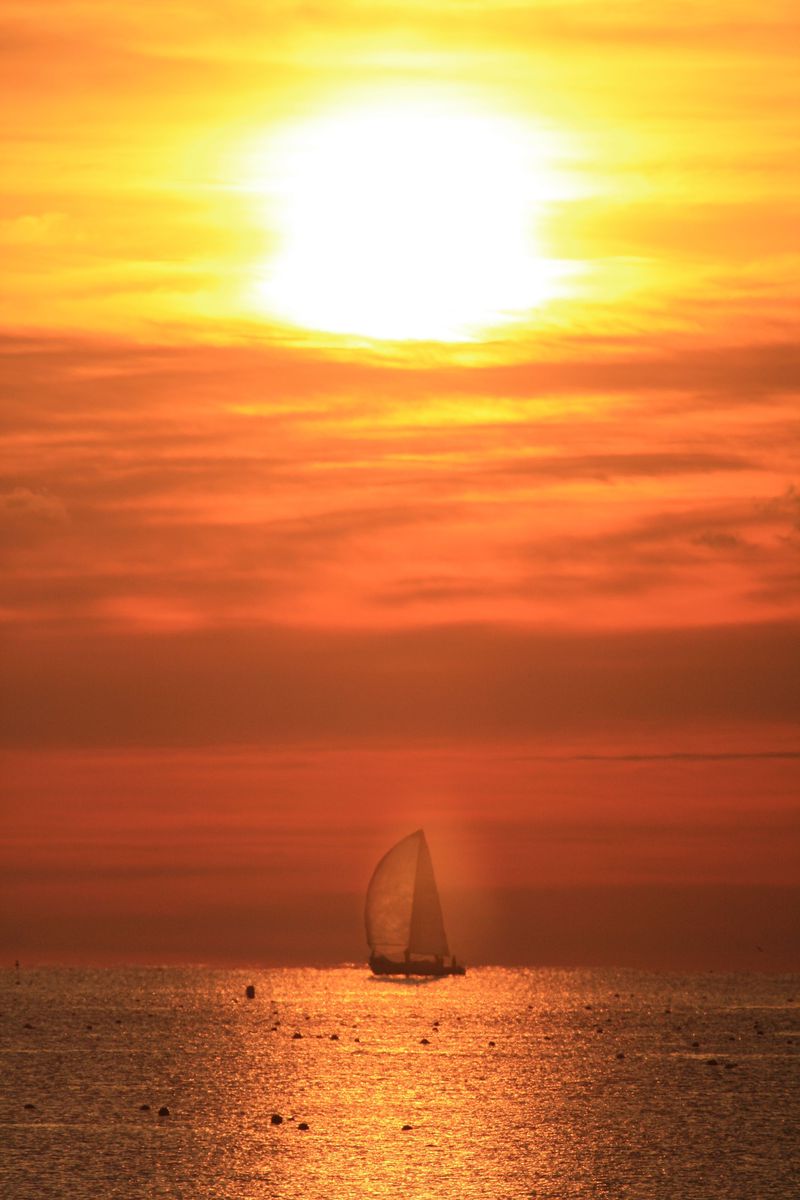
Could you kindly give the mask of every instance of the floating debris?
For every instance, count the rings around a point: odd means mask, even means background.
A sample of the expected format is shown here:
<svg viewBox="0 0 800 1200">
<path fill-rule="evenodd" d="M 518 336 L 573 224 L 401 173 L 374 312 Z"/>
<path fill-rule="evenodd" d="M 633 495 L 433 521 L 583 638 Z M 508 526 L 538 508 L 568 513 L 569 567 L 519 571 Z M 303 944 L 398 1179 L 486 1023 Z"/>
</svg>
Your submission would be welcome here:
<svg viewBox="0 0 800 1200">
<path fill-rule="evenodd" d="M 338 1041 L 340 1036 L 336 1033 L 332 1033 L 330 1036 L 330 1040 L 334 1041 Z"/>
<path fill-rule="evenodd" d="M 617 1052 L 616 1057 L 619 1061 L 625 1058 L 625 1053 L 621 1051 Z"/>
<path fill-rule="evenodd" d="M 246 997 L 249 999 L 255 999 L 255 986 L 252 984 L 248 984 L 245 990 Z"/>
<path fill-rule="evenodd" d="M 420 1044 L 425 1045 L 429 1045 L 430 1043 L 428 1039 L 423 1037 L 424 1038 L 420 1039 Z"/>
<path fill-rule="evenodd" d="M 706 1065 L 711 1066 L 719 1066 L 718 1062 L 715 1058 L 711 1058 L 706 1061 Z"/>
<path fill-rule="evenodd" d="M 408 1131 L 412 1130 L 413 1127 L 409 1124 L 404 1124 L 402 1127 L 402 1131 Z"/>
<path fill-rule="evenodd" d="M 284 1119 L 281 1115 L 277 1113 L 273 1113 L 271 1116 L 270 1121 L 271 1124 L 276 1126 L 282 1124 Z"/>
<path fill-rule="evenodd" d="M 150 1111 L 151 1107 L 149 1103 L 144 1103 L 139 1106 L 139 1110 L 142 1111 Z"/>
<path fill-rule="evenodd" d="M 307 1131 L 309 1130 L 309 1123 L 305 1122 L 301 1122 L 297 1125 L 298 1130 Z"/>
<path fill-rule="evenodd" d="M 303 1038 L 303 1036 L 300 1032 L 296 1031 L 297 1032 L 294 1032 L 292 1036 L 292 1040 L 299 1040 Z"/>
<path fill-rule="evenodd" d="M 36 1105 L 32 1103 L 29 1102 L 24 1104 L 24 1108 L 27 1110 L 36 1110 Z"/>
</svg>

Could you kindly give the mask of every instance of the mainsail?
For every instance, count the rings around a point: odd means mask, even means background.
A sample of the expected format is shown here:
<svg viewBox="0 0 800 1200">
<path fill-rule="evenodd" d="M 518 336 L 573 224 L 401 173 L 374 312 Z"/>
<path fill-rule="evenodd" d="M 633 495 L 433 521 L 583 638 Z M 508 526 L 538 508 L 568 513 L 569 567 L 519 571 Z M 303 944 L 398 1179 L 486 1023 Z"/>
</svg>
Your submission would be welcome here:
<svg viewBox="0 0 800 1200">
<path fill-rule="evenodd" d="M 441 906 L 430 854 L 423 830 L 418 830 L 395 845 L 378 863 L 368 887 L 365 914 L 367 940 L 373 954 L 396 960 L 406 955 L 444 957 L 450 955 L 443 922 Z"/>
</svg>

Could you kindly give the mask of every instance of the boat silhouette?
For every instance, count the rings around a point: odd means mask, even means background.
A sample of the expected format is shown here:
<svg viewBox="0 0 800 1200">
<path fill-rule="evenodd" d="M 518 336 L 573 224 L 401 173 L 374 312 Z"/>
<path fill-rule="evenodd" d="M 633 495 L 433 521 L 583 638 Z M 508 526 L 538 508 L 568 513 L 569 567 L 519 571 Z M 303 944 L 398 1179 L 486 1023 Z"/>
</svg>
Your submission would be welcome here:
<svg viewBox="0 0 800 1200">
<path fill-rule="evenodd" d="M 450 954 L 433 866 L 424 831 L 420 829 L 398 842 L 379 860 L 368 886 L 365 909 L 366 934 L 370 950 L 369 965 L 375 975 L 431 976 L 464 975 L 467 969 Z"/>
</svg>

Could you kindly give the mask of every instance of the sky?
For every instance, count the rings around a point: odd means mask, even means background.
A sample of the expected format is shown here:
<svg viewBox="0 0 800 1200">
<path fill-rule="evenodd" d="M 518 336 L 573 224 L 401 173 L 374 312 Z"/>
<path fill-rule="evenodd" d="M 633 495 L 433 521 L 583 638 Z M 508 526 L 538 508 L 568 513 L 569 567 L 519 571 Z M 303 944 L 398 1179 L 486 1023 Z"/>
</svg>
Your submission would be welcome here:
<svg viewBox="0 0 800 1200">
<path fill-rule="evenodd" d="M 335 962 L 363 957 L 362 897 L 374 863 L 393 841 L 424 825 L 438 869 L 454 948 L 472 961 L 780 970 L 797 964 L 800 919 L 800 576 L 798 147 L 800 128 L 796 5 L 704 2 L 665 6 L 568 0 L 539 3 L 294 3 L 8 0 L 3 13 L 0 352 L 2 379 L 0 497 L 3 747 L 2 950 L 5 961 Z"/>
</svg>

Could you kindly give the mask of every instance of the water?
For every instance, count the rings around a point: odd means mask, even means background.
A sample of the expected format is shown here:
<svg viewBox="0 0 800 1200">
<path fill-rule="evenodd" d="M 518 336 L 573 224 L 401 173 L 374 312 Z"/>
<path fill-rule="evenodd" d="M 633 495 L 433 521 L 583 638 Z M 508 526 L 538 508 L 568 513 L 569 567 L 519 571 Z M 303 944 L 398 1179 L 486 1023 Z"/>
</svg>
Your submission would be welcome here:
<svg viewBox="0 0 800 1200">
<path fill-rule="evenodd" d="M 2 974 L 0 1005 L 3 1017 L 0 1193 L 14 1200 L 149 1198 L 211 1200 L 353 1200 L 363 1197 L 572 1200 L 791 1200 L 800 1195 L 800 976 L 715 975 L 680 976 L 620 972 L 473 968 L 465 978 L 415 982 L 372 979 L 363 966 L 332 969 L 245 971 L 200 968 L 100 970 L 41 969 Z M 254 1001 L 244 997 L 250 982 L 257 987 Z"/>
</svg>

